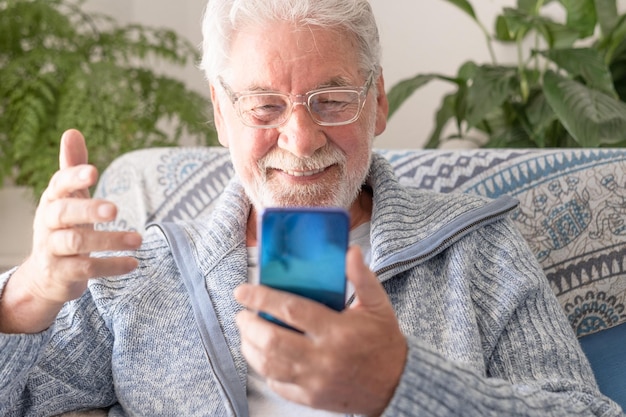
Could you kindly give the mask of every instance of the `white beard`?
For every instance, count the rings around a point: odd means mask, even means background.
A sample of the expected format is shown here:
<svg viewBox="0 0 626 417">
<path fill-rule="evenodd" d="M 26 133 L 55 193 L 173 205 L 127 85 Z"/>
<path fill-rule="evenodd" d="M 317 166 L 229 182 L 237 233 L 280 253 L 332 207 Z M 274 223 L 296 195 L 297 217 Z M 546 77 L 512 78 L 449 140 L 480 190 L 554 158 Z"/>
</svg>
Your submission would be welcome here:
<svg viewBox="0 0 626 417">
<path fill-rule="evenodd" d="M 277 148 L 258 161 L 258 170 L 260 174 L 252 184 L 244 184 L 245 189 L 253 204 L 258 211 L 265 207 L 304 206 L 321 206 L 349 208 L 357 197 L 365 180 L 371 160 L 371 152 L 367 153 L 368 161 L 358 161 L 357 165 L 361 170 L 349 172 L 347 168 L 347 157 L 336 146 L 328 145 L 317 151 L 312 157 L 304 159 L 297 158 L 290 154 Z M 324 168 L 330 168 L 325 174 L 325 178 L 314 184 L 300 185 L 286 185 L 276 178 L 274 170 L 287 171 L 313 171 Z"/>
</svg>

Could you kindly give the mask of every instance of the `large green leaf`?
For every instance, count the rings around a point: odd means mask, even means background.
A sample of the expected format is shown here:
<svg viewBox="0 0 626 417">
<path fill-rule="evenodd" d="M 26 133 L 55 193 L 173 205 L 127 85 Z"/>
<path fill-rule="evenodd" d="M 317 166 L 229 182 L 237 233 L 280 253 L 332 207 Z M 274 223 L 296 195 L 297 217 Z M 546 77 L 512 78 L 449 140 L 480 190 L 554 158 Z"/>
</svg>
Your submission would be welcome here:
<svg viewBox="0 0 626 417">
<path fill-rule="evenodd" d="M 548 58 L 574 77 L 582 77 L 590 87 L 602 91 L 615 97 L 617 96 L 614 87 L 611 73 L 600 52 L 592 48 L 568 48 L 566 49 L 554 49 L 541 52 L 542 55 Z"/>
<path fill-rule="evenodd" d="M 567 14 L 567 27 L 575 30 L 579 33 L 581 38 L 585 38 L 593 35 L 597 21 L 596 9 L 594 0 L 560 0 L 560 3 L 565 7 Z"/>
<path fill-rule="evenodd" d="M 396 111 L 414 92 L 434 79 L 451 80 L 451 78 L 437 74 L 419 74 L 411 78 L 402 80 L 394 85 L 387 94 L 387 96 L 389 103 L 389 109 L 388 118 L 391 118 Z"/>
<path fill-rule="evenodd" d="M 516 93 L 517 72 L 515 68 L 495 66 L 481 66 L 476 73 L 468 92 L 467 103 L 467 113 L 466 118 L 470 127 L 476 126 L 485 116 L 499 106 L 506 100 Z"/>
<path fill-rule="evenodd" d="M 551 126 L 557 119 L 556 115 L 546 100 L 545 96 L 542 91 L 535 91 L 530 97 L 525 107 L 520 105 L 515 107 L 522 125 L 528 133 L 530 139 L 534 142 L 536 147 L 545 147 L 548 141 L 547 132 Z"/>
<path fill-rule="evenodd" d="M 595 6 L 598 23 L 600 26 L 601 32 L 605 35 L 611 32 L 617 23 L 619 15 L 616 3 L 616 0 L 595 0 Z"/>
<path fill-rule="evenodd" d="M 537 18 L 535 22 L 537 29 L 552 48 L 567 48 L 573 46 L 580 38 L 579 33 L 574 29 L 566 25 L 551 21 L 550 19 L 541 18 Z"/>
<path fill-rule="evenodd" d="M 561 76 L 552 71 L 547 71 L 544 77 L 544 93 L 548 102 L 566 129 L 579 144 L 584 147 L 597 147 L 601 145 L 613 145 L 626 140 L 626 104 L 606 94 L 588 87 L 578 82 Z"/>
</svg>

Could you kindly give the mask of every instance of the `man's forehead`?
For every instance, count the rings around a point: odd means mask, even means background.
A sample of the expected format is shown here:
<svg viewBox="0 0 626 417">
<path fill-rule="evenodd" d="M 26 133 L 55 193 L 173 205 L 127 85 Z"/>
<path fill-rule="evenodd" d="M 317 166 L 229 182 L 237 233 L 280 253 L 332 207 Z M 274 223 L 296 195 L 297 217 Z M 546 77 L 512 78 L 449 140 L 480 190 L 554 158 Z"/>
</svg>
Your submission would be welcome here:
<svg viewBox="0 0 626 417">
<path fill-rule="evenodd" d="M 359 45 L 355 37 L 342 30 L 312 26 L 303 27 L 284 22 L 277 23 L 275 27 L 267 28 L 257 25 L 234 32 L 230 42 L 228 56 L 231 63 L 236 62 L 240 65 L 271 64 L 278 67 L 299 65 L 307 67 L 312 64 L 323 65 L 321 64 L 345 66 L 355 62 L 359 56 Z"/>
<path fill-rule="evenodd" d="M 363 81 L 359 73 L 359 55 L 356 39 L 343 29 L 294 24 L 289 22 L 276 22 L 271 28 L 256 24 L 239 29 L 232 35 L 227 70 L 222 76 L 234 91 L 278 91 L 286 93 L 301 94 L 320 88 L 350 86 L 360 85 Z"/>
</svg>

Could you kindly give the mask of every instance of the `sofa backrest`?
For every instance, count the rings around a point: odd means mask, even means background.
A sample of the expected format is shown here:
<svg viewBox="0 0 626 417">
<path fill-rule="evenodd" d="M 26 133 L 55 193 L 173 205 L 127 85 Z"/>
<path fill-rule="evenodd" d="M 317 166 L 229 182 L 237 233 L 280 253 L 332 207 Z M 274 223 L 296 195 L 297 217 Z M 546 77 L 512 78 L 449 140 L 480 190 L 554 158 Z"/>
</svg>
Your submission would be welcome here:
<svg viewBox="0 0 626 417">
<path fill-rule="evenodd" d="M 626 149 L 567 149 L 549 150 L 479 149 L 474 150 L 379 150 L 393 165 L 402 183 L 408 186 L 444 192 L 460 192 L 492 197 L 507 194 L 517 198 L 521 204 L 512 217 L 537 257 L 572 326 L 594 366 L 602 391 L 626 404 L 626 361 L 620 353 L 626 339 Z M 174 221 L 199 217 L 208 212 L 234 173 L 227 149 L 216 147 L 195 148 L 176 147 L 139 150 L 119 157 L 103 174 L 95 195 L 114 201 L 119 207 L 118 220 L 101 228 L 143 230 L 146 224 L 156 221 Z M 614 348 L 610 351 L 622 361 L 621 366 L 616 364 L 615 358 L 608 359 L 605 346 L 615 346 L 619 342 L 619 352 Z M 602 371 L 596 361 L 602 361 Z"/>
<path fill-rule="evenodd" d="M 409 186 L 444 192 L 465 192 L 491 197 L 508 194 L 520 200 L 520 206 L 512 216 L 539 260 L 577 335 L 582 336 L 626 322 L 626 149 L 543 150 L 481 149 L 445 151 L 409 150 L 379 150 L 393 165 L 402 183 Z M 98 196 L 112 200 L 121 207 L 117 222 L 106 227 L 142 230 L 147 223 L 160 220 L 173 221 L 198 217 L 208 212 L 234 173 L 227 149 L 218 147 L 173 147 L 142 150 L 129 153 L 119 158 L 104 172 L 96 192 Z"/>
</svg>

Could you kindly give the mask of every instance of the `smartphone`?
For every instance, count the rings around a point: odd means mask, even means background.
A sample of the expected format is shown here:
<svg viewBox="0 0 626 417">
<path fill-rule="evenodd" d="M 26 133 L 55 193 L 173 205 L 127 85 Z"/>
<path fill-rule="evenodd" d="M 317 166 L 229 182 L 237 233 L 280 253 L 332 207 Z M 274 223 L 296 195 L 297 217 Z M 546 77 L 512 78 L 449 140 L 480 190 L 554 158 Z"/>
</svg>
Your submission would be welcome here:
<svg viewBox="0 0 626 417">
<path fill-rule="evenodd" d="M 273 288 L 303 296 L 323 304 L 339 312 L 345 307 L 346 287 L 346 253 L 349 241 L 349 214 L 345 210 L 338 208 L 267 208 L 260 214 L 259 229 L 259 283 Z M 285 327 L 292 328 L 261 311 L 260 316 Z"/>
</svg>

